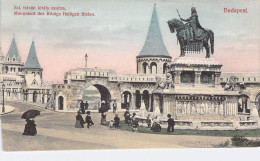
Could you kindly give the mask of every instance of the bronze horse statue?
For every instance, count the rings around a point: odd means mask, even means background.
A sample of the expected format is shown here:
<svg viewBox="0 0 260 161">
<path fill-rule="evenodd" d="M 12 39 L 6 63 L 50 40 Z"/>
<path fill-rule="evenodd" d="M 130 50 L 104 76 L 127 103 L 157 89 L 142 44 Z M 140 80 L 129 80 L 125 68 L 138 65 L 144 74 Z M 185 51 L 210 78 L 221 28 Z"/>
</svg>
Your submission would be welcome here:
<svg viewBox="0 0 260 161">
<path fill-rule="evenodd" d="M 180 57 L 186 56 L 185 55 L 185 46 L 189 45 L 189 39 L 187 39 L 186 34 L 186 30 L 188 30 L 188 24 L 184 24 L 181 20 L 174 18 L 167 22 L 169 26 L 171 33 L 177 32 L 177 38 L 180 44 L 181 53 Z M 196 39 L 192 42 L 200 42 L 206 50 L 206 58 L 210 58 L 210 47 L 212 55 L 214 52 L 214 32 L 208 29 L 201 29 L 197 28 L 197 31 L 193 31 L 197 33 L 198 33 L 199 36 L 195 38 Z M 210 44 L 209 46 L 208 42 L 210 38 Z"/>
</svg>

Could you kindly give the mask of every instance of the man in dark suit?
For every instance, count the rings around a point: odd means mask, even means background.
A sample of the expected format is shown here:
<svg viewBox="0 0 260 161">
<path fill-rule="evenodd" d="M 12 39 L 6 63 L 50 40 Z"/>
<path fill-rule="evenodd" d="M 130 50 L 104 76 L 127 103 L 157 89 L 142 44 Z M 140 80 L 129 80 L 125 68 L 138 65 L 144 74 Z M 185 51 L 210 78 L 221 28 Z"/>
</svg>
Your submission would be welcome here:
<svg viewBox="0 0 260 161">
<path fill-rule="evenodd" d="M 82 114 L 85 114 L 85 110 L 83 101 L 81 101 L 80 104 L 80 110 Z"/>
<path fill-rule="evenodd" d="M 116 129 L 118 129 L 120 121 L 120 117 L 119 119 L 118 114 L 115 114 L 114 121 L 115 130 Z"/>
<path fill-rule="evenodd" d="M 93 125 L 95 124 L 93 122 L 90 115 L 90 111 L 87 111 L 87 115 L 85 120 L 87 121 L 85 121 L 87 124 L 87 128 L 88 128 Z"/>
<path fill-rule="evenodd" d="M 89 105 L 87 101 L 86 101 L 84 105 L 86 111 L 87 110 L 88 110 Z"/>
<path fill-rule="evenodd" d="M 168 124 L 167 132 L 174 132 L 174 125 L 175 125 L 173 117 L 172 119 L 170 114 L 168 114 L 167 116 L 168 118 L 168 122 L 167 120 Z"/>
</svg>

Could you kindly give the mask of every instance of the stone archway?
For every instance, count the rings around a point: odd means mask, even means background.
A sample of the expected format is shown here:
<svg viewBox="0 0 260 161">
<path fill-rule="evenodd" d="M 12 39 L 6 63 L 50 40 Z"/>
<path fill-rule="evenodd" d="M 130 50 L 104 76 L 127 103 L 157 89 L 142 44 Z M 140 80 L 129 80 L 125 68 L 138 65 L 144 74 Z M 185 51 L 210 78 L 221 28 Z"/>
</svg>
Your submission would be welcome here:
<svg viewBox="0 0 260 161">
<path fill-rule="evenodd" d="M 136 98 L 135 102 L 136 101 L 135 103 L 136 107 L 136 109 L 140 109 L 142 100 L 141 94 L 139 90 L 136 90 L 135 92 Z"/>
<path fill-rule="evenodd" d="M 145 62 L 142 64 L 143 72 L 144 74 L 148 74 L 148 64 L 149 63 Z"/>
<path fill-rule="evenodd" d="M 146 90 L 144 90 L 143 93 L 143 99 L 145 106 L 146 110 L 148 111 L 150 107 L 149 107 L 151 99 L 149 96 L 149 92 Z"/>
<path fill-rule="evenodd" d="M 153 62 L 150 64 L 150 74 L 157 74 L 157 63 Z"/>
<path fill-rule="evenodd" d="M 127 91 L 124 91 L 121 96 L 122 96 L 121 101 L 122 99 L 121 104 L 121 108 L 124 109 L 128 108 L 129 109 L 131 105 L 132 101 L 131 103 L 132 99 L 132 95 L 131 92 Z"/>
<path fill-rule="evenodd" d="M 260 117 L 260 93 L 258 93 L 255 98 L 255 101 L 258 112 L 258 113 Z"/>
<path fill-rule="evenodd" d="M 58 99 L 58 108 L 59 110 L 63 110 L 64 108 L 64 100 L 63 96 L 59 96 Z"/>
<path fill-rule="evenodd" d="M 250 104 L 250 100 L 248 96 L 243 94 L 244 95 L 241 95 L 238 99 L 238 112 L 241 113 L 250 113 L 250 109 L 249 104 Z"/>
<path fill-rule="evenodd" d="M 33 102 L 37 102 L 37 92 L 35 90 L 33 93 Z"/>
<path fill-rule="evenodd" d="M 101 81 L 97 80 L 92 80 L 94 81 L 91 81 L 87 83 L 81 88 L 79 94 L 78 92 L 78 97 L 77 102 L 78 100 L 76 107 L 79 107 L 79 103 L 82 99 L 84 95 L 84 92 L 88 87 L 93 86 L 99 91 L 101 97 L 100 102 L 101 104 L 101 101 L 105 101 L 108 107 L 111 109 L 112 105 L 111 105 L 113 100 L 119 99 L 121 98 L 116 98 L 114 93 L 112 89 L 105 83 Z M 117 101 L 118 103 L 118 100 Z"/>
</svg>

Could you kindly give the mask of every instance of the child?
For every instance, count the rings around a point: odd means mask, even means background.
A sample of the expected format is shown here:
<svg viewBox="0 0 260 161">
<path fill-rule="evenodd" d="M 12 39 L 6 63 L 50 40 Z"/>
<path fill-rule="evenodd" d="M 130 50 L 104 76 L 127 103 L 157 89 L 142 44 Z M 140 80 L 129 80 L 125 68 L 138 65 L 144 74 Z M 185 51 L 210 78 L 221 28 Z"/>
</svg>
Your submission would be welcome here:
<svg viewBox="0 0 260 161">
<path fill-rule="evenodd" d="M 148 114 L 146 121 L 146 122 L 148 126 L 148 128 L 151 128 L 151 123 L 150 114 Z"/>
<path fill-rule="evenodd" d="M 109 123 L 109 128 L 112 129 L 113 129 L 114 125 L 114 120 L 111 120 Z"/>
<path fill-rule="evenodd" d="M 168 119 L 168 122 L 167 120 L 168 124 L 167 132 L 174 132 L 174 128 L 175 122 L 174 124 L 174 119 L 172 119 L 170 114 L 167 115 Z"/>
<path fill-rule="evenodd" d="M 116 129 L 118 129 L 120 121 L 120 117 L 119 119 L 118 114 L 115 114 L 114 121 L 115 130 Z"/>
</svg>

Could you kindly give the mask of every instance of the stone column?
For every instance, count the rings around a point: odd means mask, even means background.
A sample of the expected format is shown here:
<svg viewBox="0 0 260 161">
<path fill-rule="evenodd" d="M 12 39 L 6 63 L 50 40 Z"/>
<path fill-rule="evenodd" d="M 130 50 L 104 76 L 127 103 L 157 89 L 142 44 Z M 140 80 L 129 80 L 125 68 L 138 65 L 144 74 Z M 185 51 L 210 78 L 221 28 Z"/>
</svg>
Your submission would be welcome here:
<svg viewBox="0 0 260 161">
<path fill-rule="evenodd" d="M 221 73 L 219 72 L 217 73 L 215 73 L 214 78 L 214 84 L 216 85 L 220 84 L 220 81 L 219 81 Z"/>
<path fill-rule="evenodd" d="M 195 71 L 195 84 L 201 84 L 201 80 L 200 79 L 201 75 L 201 71 Z"/>
<path fill-rule="evenodd" d="M 170 107 L 169 109 L 170 104 L 170 101 L 168 97 L 167 99 L 165 95 L 163 98 L 163 115 L 167 115 L 169 112 Z"/>
<path fill-rule="evenodd" d="M 132 101 L 132 105 L 131 109 L 136 109 L 136 94 L 133 93 Z"/>
<path fill-rule="evenodd" d="M 174 83 L 177 84 L 181 83 L 181 79 L 180 74 L 181 76 L 181 71 L 176 71 L 172 74 L 174 74 Z"/>
<path fill-rule="evenodd" d="M 157 93 L 156 95 L 155 93 L 153 101 L 154 107 L 155 108 L 158 106 L 160 109 L 160 97 Z"/>
<path fill-rule="evenodd" d="M 246 104 L 246 98 L 242 98 L 242 105 L 243 113 L 246 113 L 246 106 L 245 108 Z"/>
<path fill-rule="evenodd" d="M 146 73 L 148 74 L 152 74 L 152 70 L 150 65 L 147 65 L 147 69 Z M 150 64 L 150 63 L 149 62 L 149 64 Z"/>
<path fill-rule="evenodd" d="M 152 105 L 152 94 L 149 94 L 149 110 L 147 111 L 151 111 Z"/>
</svg>

